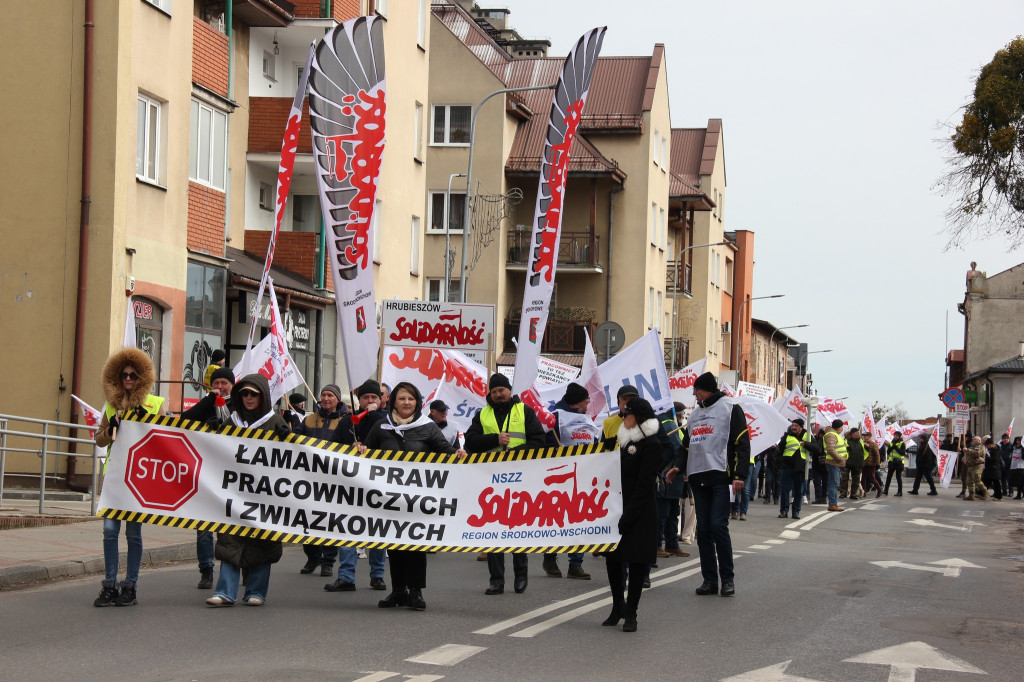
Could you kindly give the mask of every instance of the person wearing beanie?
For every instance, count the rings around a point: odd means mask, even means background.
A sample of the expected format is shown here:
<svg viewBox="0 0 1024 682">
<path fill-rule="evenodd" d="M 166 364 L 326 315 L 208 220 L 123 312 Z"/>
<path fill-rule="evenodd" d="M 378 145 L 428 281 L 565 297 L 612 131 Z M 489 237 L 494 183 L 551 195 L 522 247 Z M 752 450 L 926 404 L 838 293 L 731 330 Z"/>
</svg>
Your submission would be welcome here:
<svg viewBox="0 0 1024 682">
<path fill-rule="evenodd" d="M 637 628 L 637 611 L 644 585 L 648 581 L 650 565 L 655 563 L 659 532 L 655 482 L 661 469 L 663 447 L 658 437 L 661 426 L 649 401 L 633 396 L 620 411 L 623 422 L 618 435 L 623 512 L 618 521 L 618 530 L 621 537 L 614 551 L 606 554 L 606 569 L 613 602 L 611 613 L 601 625 L 614 626 L 623 618 L 623 632 L 635 632 Z M 628 565 L 628 589 L 626 585 L 626 569 Z"/>
<path fill-rule="evenodd" d="M 741 407 L 719 389 L 714 374 L 706 373 L 698 377 L 694 386 L 696 405 L 691 415 L 673 467 L 665 475 L 669 483 L 682 471 L 693 493 L 697 519 L 697 538 L 703 582 L 696 590 L 697 595 L 735 595 L 733 551 L 728 526 L 730 507 L 730 486 L 735 494 L 740 494 L 746 482 L 750 456 L 750 442 L 745 415 Z"/>
<path fill-rule="evenodd" d="M 368 379 L 356 389 L 359 408 L 357 412 L 345 414 L 341 416 L 336 429 L 328 440 L 357 447 L 363 443 L 374 425 L 386 417 L 382 410 L 381 385 L 376 380 Z M 356 570 L 359 551 L 353 547 L 338 547 L 338 578 L 324 586 L 324 590 L 330 592 L 348 592 L 356 590 Z M 370 587 L 374 590 L 382 591 L 387 589 L 384 577 L 386 562 L 386 549 L 369 549 L 367 553 L 370 567 Z M 340 399 L 340 389 L 332 384 L 324 387 L 320 400 L 328 390 L 335 391 Z"/>
<path fill-rule="evenodd" d="M 110 459 L 109 447 L 116 438 L 117 429 L 122 418 L 128 416 L 137 418 L 160 413 L 165 399 L 149 393 L 156 379 L 154 366 L 146 353 L 136 347 L 126 347 L 112 354 L 105 363 L 101 377 L 105 401 L 100 422 L 95 431 L 95 442 L 98 447 L 107 448 L 107 457 L 102 469 L 105 477 Z M 118 542 L 122 521 L 105 517 L 103 524 L 103 548 L 105 571 L 100 593 L 93 606 L 131 606 L 137 603 L 136 585 L 138 580 L 143 551 L 141 522 L 126 520 L 127 562 L 126 576 L 119 589 L 117 580 L 119 556 Z"/>
<path fill-rule="evenodd" d="M 827 467 L 828 485 L 827 489 L 828 511 L 833 512 L 845 511 L 843 507 L 838 506 L 838 497 L 842 474 L 847 462 L 849 454 L 847 442 L 842 433 L 845 424 L 842 420 L 834 419 L 829 428 L 824 429 L 823 441 L 826 454 L 825 463 Z"/>
<path fill-rule="evenodd" d="M 210 375 L 210 392 L 194 406 L 181 414 L 180 418 L 205 423 L 208 427 L 217 429 L 229 420 L 231 392 L 235 382 L 235 378 L 231 368 L 221 367 L 214 370 Z M 214 532 L 206 530 L 197 530 L 196 548 L 199 569 L 201 576 L 196 589 L 213 589 L 214 551 Z"/>
<path fill-rule="evenodd" d="M 544 447 L 545 437 L 543 428 L 533 410 L 521 402 L 519 396 L 513 395 L 508 378 L 498 372 L 490 377 L 488 384 L 487 406 L 476 414 L 465 434 L 465 449 L 471 453 L 499 451 L 538 449 Z M 505 561 L 503 553 L 489 553 L 487 559 L 490 576 L 489 586 L 484 592 L 488 595 L 498 595 L 504 592 Z M 521 593 L 527 589 L 528 554 L 516 552 L 513 556 L 514 582 L 514 592 Z"/>
<path fill-rule="evenodd" d="M 555 427 L 545 435 L 545 446 L 550 447 L 593 444 L 597 441 L 598 429 L 586 415 L 590 400 L 589 392 L 583 387 L 575 383 L 568 383 L 562 399 L 555 403 L 551 411 L 555 418 Z M 567 575 L 571 579 L 590 580 L 591 576 L 582 569 L 584 553 L 568 553 L 569 564 Z M 542 566 L 548 577 L 561 578 L 563 573 L 558 565 L 556 553 L 546 553 Z"/>
<path fill-rule="evenodd" d="M 207 367 L 204 373 L 204 385 L 208 387 L 212 387 L 213 374 L 215 371 L 222 368 L 226 359 L 226 354 L 224 350 L 220 349 L 216 349 L 211 353 L 210 363 Z M 234 383 L 234 379 L 232 377 L 232 383 Z"/>
<path fill-rule="evenodd" d="M 886 480 L 883 495 L 888 496 L 891 483 L 895 475 L 898 490 L 895 496 L 902 496 L 902 476 L 906 454 L 906 444 L 903 440 L 901 431 L 895 431 L 892 440 L 888 445 L 888 463 Z"/>
</svg>

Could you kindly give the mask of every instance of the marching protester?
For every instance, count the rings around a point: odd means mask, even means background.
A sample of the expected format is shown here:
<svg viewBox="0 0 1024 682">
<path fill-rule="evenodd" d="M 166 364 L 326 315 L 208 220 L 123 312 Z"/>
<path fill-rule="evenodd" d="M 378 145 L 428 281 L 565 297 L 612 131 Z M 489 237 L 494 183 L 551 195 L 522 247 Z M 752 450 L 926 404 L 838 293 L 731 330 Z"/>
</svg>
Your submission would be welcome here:
<svg viewBox="0 0 1024 682">
<path fill-rule="evenodd" d="M 790 497 L 792 493 L 792 519 L 799 519 L 802 506 L 803 492 L 805 477 L 806 459 L 807 455 L 804 444 L 810 441 L 810 437 L 804 428 L 805 421 L 801 418 L 793 420 L 787 433 L 783 435 L 776 448 L 781 451 L 781 464 L 780 477 L 781 481 L 780 510 L 778 518 L 789 518 Z"/>
<path fill-rule="evenodd" d="M 522 403 L 517 395 L 513 395 L 508 378 L 499 372 L 490 377 L 488 384 L 487 406 L 474 416 L 471 425 L 465 434 L 465 447 L 468 452 L 475 453 L 492 451 L 529 450 L 543 447 L 545 438 L 543 428 L 533 410 Z M 489 553 L 487 559 L 490 577 L 489 586 L 484 592 L 488 595 L 498 595 L 504 592 L 505 561 L 503 553 Z M 524 593 L 528 584 L 528 559 L 526 553 L 513 553 L 514 589 L 515 593 Z"/>
<path fill-rule="evenodd" d="M 906 456 L 906 445 L 902 439 L 902 433 L 895 430 L 892 441 L 888 445 L 888 471 L 883 494 L 888 495 L 891 482 L 895 476 L 897 482 L 898 490 L 895 496 L 902 496 L 902 473 L 904 469 L 904 460 Z"/>
<path fill-rule="evenodd" d="M 993 490 L 993 495 L 992 499 L 997 501 L 1002 500 L 1002 454 L 1001 449 L 993 440 L 991 436 L 986 435 L 983 440 L 986 451 L 986 457 L 983 470 L 983 485 L 987 490 L 990 486 Z"/>
<path fill-rule="evenodd" d="M 611 614 L 602 622 L 602 626 L 614 626 L 624 619 L 622 631 L 634 633 L 637 629 L 637 610 L 645 582 L 648 578 L 650 564 L 654 563 L 658 537 L 655 484 L 663 457 L 663 447 L 657 436 L 661 427 L 649 402 L 639 397 L 632 397 L 619 412 L 622 422 L 618 435 L 623 511 L 617 525 L 621 538 L 615 550 L 606 555 L 606 567 L 613 603 Z M 626 570 L 628 564 L 628 591 L 626 587 Z"/>
<path fill-rule="evenodd" d="M 213 373 L 222 368 L 227 356 L 224 350 L 220 349 L 216 349 L 212 351 L 210 362 L 205 371 L 203 382 L 206 387 L 212 387 Z"/>
<path fill-rule="evenodd" d="M 230 398 L 235 379 L 232 369 L 221 367 L 214 370 L 210 375 L 210 392 L 195 405 L 181 414 L 181 419 L 201 422 L 215 428 L 228 421 L 230 412 Z M 197 557 L 201 577 L 197 589 L 211 589 L 213 585 L 214 551 L 214 532 L 206 530 L 197 530 Z"/>
<path fill-rule="evenodd" d="M 809 442 L 804 445 L 811 458 L 810 474 L 814 492 L 812 503 L 818 505 L 827 504 L 827 474 L 826 455 L 824 441 L 824 429 L 815 424 L 816 432 Z"/>
<path fill-rule="evenodd" d="M 165 399 L 149 393 L 155 381 L 155 372 L 152 362 L 146 353 L 136 347 L 127 347 L 112 354 L 105 363 L 102 374 L 102 386 L 105 399 L 101 420 L 95 432 L 96 446 L 108 448 L 103 470 L 105 475 L 110 455 L 110 446 L 116 438 L 116 434 L 121 418 L 129 415 L 139 417 L 159 413 Z M 103 546 L 105 574 L 101 584 L 101 591 L 93 606 L 131 606 L 137 603 L 137 584 L 142 558 L 143 546 L 140 522 L 126 521 L 127 560 L 126 575 L 119 588 L 117 580 L 119 556 L 118 543 L 122 521 L 105 517 L 103 524 Z"/>
<path fill-rule="evenodd" d="M 1000 439 L 999 447 L 1001 452 L 1002 493 L 1008 496 L 1012 493 L 1012 484 L 1010 480 L 1010 474 L 1012 458 L 1012 451 L 1013 447 L 1010 442 L 1010 434 L 1004 433 Z"/>
<path fill-rule="evenodd" d="M 670 481 L 681 471 L 694 495 L 697 520 L 697 539 L 703 582 L 695 591 L 699 595 L 720 594 L 725 597 L 735 595 L 732 545 L 728 527 L 729 505 L 729 488 L 738 493 L 745 482 L 749 465 L 750 444 L 745 415 L 741 407 L 725 397 L 713 373 L 707 372 L 697 378 L 693 388 L 697 401 L 681 444 L 675 465 L 665 476 Z"/>
<path fill-rule="evenodd" d="M 977 494 L 983 500 L 987 500 L 988 492 L 982 482 L 982 473 L 985 463 L 987 451 L 980 437 L 974 435 L 971 445 L 964 450 L 963 462 L 966 472 L 965 478 L 966 492 L 965 500 L 974 501 Z"/>
<path fill-rule="evenodd" d="M 455 445 L 458 438 L 458 427 L 454 424 L 447 422 L 448 405 L 442 400 L 433 400 L 429 405 L 429 411 L 428 415 L 431 420 L 435 422 L 442 433 L 450 444 Z"/>
<path fill-rule="evenodd" d="M 764 486 L 764 493 L 763 504 L 778 504 L 780 499 L 781 486 L 780 479 L 780 473 L 782 466 L 781 452 L 774 443 L 771 447 L 766 450 L 763 456 Z"/>
<path fill-rule="evenodd" d="M 851 427 L 847 436 L 848 459 L 841 475 L 840 490 L 840 498 L 849 497 L 850 501 L 860 499 L 860 486 L 862 470 L 868 454 L 859 428 Z"/>
<path fill-rule="evenodd" d="M 292 393 L 287 400 L 288 404 L 286 408 L 282 410 L 282 416 L 293 430 L 293 432 L 297 432 L 301 425 L 306 415 L 305 405 L 306 399 L 304 395 L 300 393 Z"/>
<path fill-rule="evenodd" d="M 296 434 L 315 439 L 332 442 L 344 415 L 341 399 L 342 395 L 341 389 L 335 384 L 328 384 L 321 389 L 319 406 L 311 413 L 305 416 L 293 429 Z M 319 568 L 321 577 L 332 577 L 335 557 L 338 553 L 336 547 L 304 543 L 303 548 L 307 561 L 300 570 L 301 574 L 311 575 Z"/>
<path fill-rule="evenodd" d="M 665 478 L 667 471 L 671 468 L 675 458 L 675 454 L 681 441 L 678 420 L 681 420 L 683 405 L 676 403 L 673 412 L 666 413 L 660 417 L 661 425 L 657 437 L 662 446 L 662 459 L 658 479 L 657 505 L 659 537 L 657 558 L 678 557 L 690 557 L 689 553 L 680 548 L 679 520 L 681 512 L 681 500 L 686 498 L 686 483 L 679 476 L 670 483 Z M 744 505 L 742 516 L 744 520 L 748 508 Z"/>
<path fill-rule="evenodd" d="M 835 512 L 845 511 L 843 507 L 838 506 L 838 494 L 841 477 L 841 471 L 845 466 L 848 456 L 847 444 L 841 433 L 844 423 L 839 419 L 834 419 L 829 428 L 825 428 L 823 437 L 826 453 L 826 464 L 828 468 L 828 486 L 827 490 L 828 506 L 828 511 Z"/>
<path fill-rule="evenodd" d="M 369 448 L 410 452 L 433 453 L 457 453 L 460 457 L 466 454 L 464 450 L 457 450 L 446 438 L 438 426 L 421 412 L 422 397 L 418 389 L 411 383 L 401 381 L 395 387 L 383 419 L 376 422 L 359 447 L 361 454 Z M 391 549 L 388 554 L 392 587 L 390 594 L 378 603 L 379 608 L 391 608 L 402 606 L 421 611 L 427 608 L 421 591 L 426 588 L 426 552 L 407 550 Z"/>
<path fill-rule="evenodd" d="M 578 415 L 585 415 L 590 402 L 590 396 L 585 388 L 575 383 L 569 383 L 562 398 L 552 407 L 552 413 L 555 417 L 555 427 L 545 435 L 545 446 L 554 447 L 584 444 L 593 444 L 596 440 L 596 435 L 585 428 L 582 419 L 573 421 L 559 414 L 565 412 L 567 416 Z M 591 576 L 582 569 L 584 553 L 568 553 L 568 562 L 567 577 L 573 579 L 590 580 Z M 548 553 L 544 556 L 542 567 L 548 577 L 562 578 L 562 573 L 557 561 L 557 553 Z M 579 430 L 573 426 L 580 426 Z"/>
<path fill-rule="evenodd" d="M 266 601 L 272 564 L 280 560 L 282 553 L 282 543 L 278 541 L 218 532 L 214 554 L 220 561 L 220 568 L 214 594 L 205 600 L 208 605 L 216 607 L 233 606 L 237 597 L 242 569 L 249 569 L 242 603 L 252 606 L 262 606 Z M 231 392 L 231 406 L 229 418 L 226 424 L 244 428 L 254 428 L 272 432 L 280 439 L 292 433 L 285 420 L 273 410 L 269 382 L 263 375 L 256 373 L 246 376 L 235 384 Z"/>
<path fill-rule="evenodd" d="M 933 496 L 938 495 L 932 476 L 932 472 L 937 463 L 937 459 L 928 444 L 929 437 L 923 435 L 919 441 L 916 459 L 916 471 L 912 489 L 907 493 L 913 495 L 919 495 L 919 490 L 922 479 L 926 480 L 930 488 L 928 495 Z"/>
<path fill-rule="evenodd" d="M 1024 450 L 1021 435 L 1014 438 L 1011 448 L 1011 453 L 1010 474 L 1009 481 L 1011 486 L 1017 491 L 1014 500 L 1019 500 L 1024 499 Z"/>
<path fill-rule="evenodd" d="M 864 445 L 867 450 L 867 455 L 862 472 L 862 485 L 865 496 L 873 486 L 876 491 L 876 498 L 881 496 L 883 487 L 879 479 L 877 472 L 881 462 L 880 455 L 880 450 L 873 438 L 871 433 L 866 431 L 863 438 Z"/>
</svg>

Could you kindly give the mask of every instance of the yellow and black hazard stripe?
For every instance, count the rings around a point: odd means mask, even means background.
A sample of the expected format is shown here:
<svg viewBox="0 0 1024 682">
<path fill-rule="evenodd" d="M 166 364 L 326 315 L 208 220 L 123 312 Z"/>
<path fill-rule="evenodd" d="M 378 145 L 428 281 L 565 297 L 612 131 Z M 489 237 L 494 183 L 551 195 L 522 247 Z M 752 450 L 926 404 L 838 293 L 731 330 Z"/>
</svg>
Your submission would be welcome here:
<svg viewBox="0 0 1024 682">
<path fill-rule="evenodd" d="M 466 553 L 486 552 L 491 553 L 573 553 L 608 552 L 615 549 L 616 543 L 569 545 L 548 547 L 452 546 L 442 546 L 411 544 L 395 542 L 383 542 L 336 540 L 299 534 L 253 528 L 234 524 L 210 522 L 159 514 L 103 508 L 96 512 L 98 516 L 115 520 L 154 524 L 191 530 L 200 530 L 296 544 L 336 547 L 352 547 L 370 549 L 388 549 L 412 551 L 428 551 Z"/>
<path fill-rule="evenodd" d="M 158 415 L 147 415 L 141 418 L 126 417 L 128 420 L 198 432 L 261 440 L 292 443 L 318 449 L 374 460 L 398 461 L 431 464 L 463 464 L 494 463 L 576 456 L 608 451 L 600 444 L 542 448 L 527 450 L 505 450 L 471 454 L 459 460 L 454 453 L 431 453 L 383 450 L 369 450 L 361 455 L 354 446 L 293 434 L 280 439 L 271 431 L 227 425 L 218 430 L 213 429 L 200 422 Z"/>
</svg>

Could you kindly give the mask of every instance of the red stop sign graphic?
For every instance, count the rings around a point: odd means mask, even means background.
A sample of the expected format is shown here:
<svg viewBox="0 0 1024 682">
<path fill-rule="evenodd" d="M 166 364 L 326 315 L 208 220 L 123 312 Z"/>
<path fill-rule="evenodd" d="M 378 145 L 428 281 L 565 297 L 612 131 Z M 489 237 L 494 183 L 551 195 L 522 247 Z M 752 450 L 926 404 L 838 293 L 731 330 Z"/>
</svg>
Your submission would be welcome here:
<svg viewBox="0 0 1024 682">
<path fill-rule="evenodd" d="M 202 459 L 192 444 L 180 433 L 158 430 L 152 430 L 141 440 L 130 448 L 125 475 L 125 482 L 139 502 L 146 506 L 169 510 L 176 510 L 197 492 Z"/>
</svg>

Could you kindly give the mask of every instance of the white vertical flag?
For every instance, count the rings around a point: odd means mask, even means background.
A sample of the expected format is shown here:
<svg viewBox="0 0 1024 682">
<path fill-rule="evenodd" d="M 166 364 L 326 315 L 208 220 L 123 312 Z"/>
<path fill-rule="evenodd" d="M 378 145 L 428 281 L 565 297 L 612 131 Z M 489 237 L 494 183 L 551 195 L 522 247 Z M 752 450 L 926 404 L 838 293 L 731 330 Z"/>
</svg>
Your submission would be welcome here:
<svg viewBox="0 0 1024 682">
<path fill-rule="evenodd" d="M 134 311 L 134 306 L 132 298 L 128 296 L 123 338 L 123 343 L 124 347 L 137 347 L 137 342 L 136 325 Z"/>
</svg>

